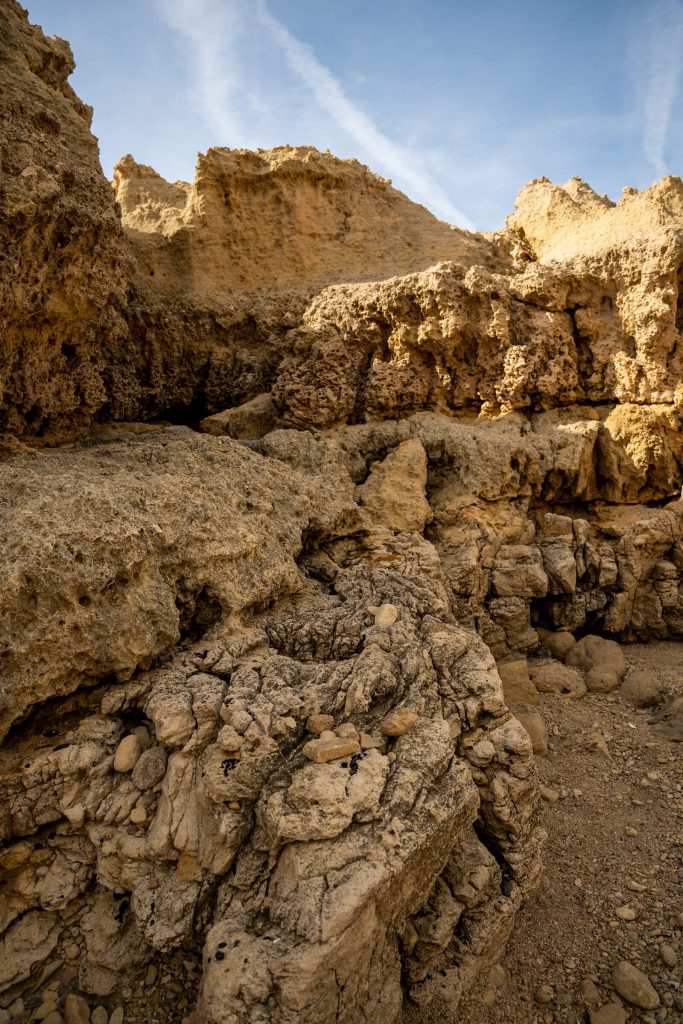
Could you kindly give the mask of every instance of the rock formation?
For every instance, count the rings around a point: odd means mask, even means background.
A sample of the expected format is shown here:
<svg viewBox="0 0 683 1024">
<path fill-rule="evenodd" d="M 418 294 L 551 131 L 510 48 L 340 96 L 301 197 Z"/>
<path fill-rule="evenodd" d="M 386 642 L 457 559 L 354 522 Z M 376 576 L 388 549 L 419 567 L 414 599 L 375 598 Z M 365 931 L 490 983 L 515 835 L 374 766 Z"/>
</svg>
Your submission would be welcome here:
<svg viewBox="0 0 683 1024">
<path fill-rule="evenodd" d="M 97 1002 L 112 1016 L 159 963 L 184 971 L 185 1007 L 210 1024 L 395 1022 L 405 1007 L 445 998 L 453 1007 L 479 970 L 495 961 L 542 866 L 533 753 L 547 753 L 547 738 L 534 727 L 539 692 L 608 692 L 625 676 L 616 640 L 683 637 L 682 356 L 683 183 L 672 177 L 613 206 L 577 178 L 561 187 L 542 179 L 524 188 L 504 231 L 484 237 L 442 224 L 361 165 L 302 147 L 251 153 L 215 149 L 200 157 L 195 184 L 171 183 L 127 156 L 116 167 L 113 191 L 101 174 L 88 113 L 66 83 L 73 63 L 66 43 L 45 38 L 13 0 L 0 0 L 3 186 L 0 192 L 3 339 L 0 360 L 2 583 L 0 590 L 0 863 L 5 897 L 0 915 L 0 1007 L 15 1007 L 56 971 L 57 1021 Z"/>
</svg>

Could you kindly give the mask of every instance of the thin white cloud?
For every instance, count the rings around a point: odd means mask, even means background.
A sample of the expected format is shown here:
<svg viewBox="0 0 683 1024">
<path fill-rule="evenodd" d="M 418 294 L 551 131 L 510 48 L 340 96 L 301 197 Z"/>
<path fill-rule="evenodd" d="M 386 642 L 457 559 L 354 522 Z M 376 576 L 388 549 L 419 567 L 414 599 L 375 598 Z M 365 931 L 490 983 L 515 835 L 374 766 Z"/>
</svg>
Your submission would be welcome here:
<svg viewBox="0 0 683 1024">
<path fill-rule="evenodd" d="M 192 69 L 194 98 L 202 116 L 216 138 L 230 146 L 243 132 L 242 119 L 239 115 L 239 97 L 243 91 L 236 48 L 236 42 L 243 27 L 242 5 L 224 0 L 153 0 L 154 7 L 162 21 L 188 41 L 193 49 Z"/>
<path fill-rule="evenodd" d="M 311 47 L 298 39 L 277 19 L 270 13 L 264 0 L 257 0 L 258 17 L 281 48 L 291 69 L 310 89 L 316 102 L 364 151 L 372 162 L 391 176 L 402 181 L 413 195 L 444 219 L 471 229 L 473 225 L 468 216 L 456 207 L 419 157 L 395 143 L 377 129 L 371 119 L 351 102 L 329 69 L 320 62 Z"/>
<path fill-rule="evenodd" d="M 281 53 L 291 74 L 310 91 L 315 104 L 332 123 L 352 138 L 361 151 L 358 155 L 443 219 L 467 228 L 473 228 L 470 218 L 453 204 L 424 159 L 407 147 L 398 145 L 381 132 L 367 115 L 353 104 L 329 69 L 320 62 L 311 48 L 293 35 L 268 9 L 264 1 L 226 0 L 151 0 L 162 21 L 184 38 L 191 46 L 190 72 L 193 92 L 199 115 L 205 120 L 217 144 L 234 147 L 264 145 L 253 115 L 264 114 L 276 118 L 278 101 L 282 104 L 281 84 L 274 80 L 264 84 L 248 62 L 249 36 L 254 27 L 266 30 L 266 37 Z M 284 129 L 289 119 L 282 110 L 281 120 Z"/>
<path fill-rule="evenodd" d="M 642 69 L 644 90 L 643 109 L 644 118 L 642 142 L 644 155 L 660 176 L 667 174 L 665 151 L 672 111 L 677 96 L 683 63 L 683 4 L 678 0 L 658 0 L 649 8 L 645 41 L 645 58 Z"/>
</svg>

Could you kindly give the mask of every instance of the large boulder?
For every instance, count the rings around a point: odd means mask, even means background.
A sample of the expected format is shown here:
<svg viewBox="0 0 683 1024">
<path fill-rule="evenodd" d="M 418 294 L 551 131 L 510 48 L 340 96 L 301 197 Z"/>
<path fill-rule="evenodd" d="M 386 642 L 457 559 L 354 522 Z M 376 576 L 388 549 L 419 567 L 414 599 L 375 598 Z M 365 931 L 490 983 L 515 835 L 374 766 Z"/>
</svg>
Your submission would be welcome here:
<svg viewBox="0 0 683 1024">
<path fill-rule="evenodd" d="M 0 464 L 0 518 L 3 536 L 3 585 L 0 595 L 2 690 L 0 697 L 0 736 L 37 703 L 98 682 L 101 678 L 125 679 L 174 646 L 180 638 L 297 587 L 296 557 L 312 514 L 305 481 L 274 460 L 261 458 L 235 442 L 198 435 L 182 427 L 162 431 L 94 441 L 40 455 L 28 450 L 18 452 Z"/>
<path fill-rule="evenodd" d="M 627 666 L 625 657 L 620 646 L 616 641 L 593 635 L 589 635 L 580 639 L 568 652 L 565 659 L 566 665 L 580 669 L 584 674 L 586 686 L 590 692 L 606 693 L 617 689 L 626 672 Z"/>
</svg>

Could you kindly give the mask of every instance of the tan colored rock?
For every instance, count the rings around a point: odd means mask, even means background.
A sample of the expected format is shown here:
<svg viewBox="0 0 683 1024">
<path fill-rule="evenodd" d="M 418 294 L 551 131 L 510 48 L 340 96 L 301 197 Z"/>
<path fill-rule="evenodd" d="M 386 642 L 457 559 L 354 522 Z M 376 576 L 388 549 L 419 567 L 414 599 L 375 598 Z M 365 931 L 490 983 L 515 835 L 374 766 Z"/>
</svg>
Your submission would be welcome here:
<svg viewBox="0 0 683 1024">
<path fill-rule="evenodd" d="M 350 739 L 359 742 L 359 735 L 357 730 L 353 724 L 349 722 L 340 725 L 334 728 L 335 735 L 344 739 Z"/>
<path fill-rule="evenodd" d="M 200 436 L 181 429 L 125 440 L 58 449 L 48 455 L 21 452 L 1 464 L 0 515 L 6 540 L 6 584 L 0 597 L 0 635 L 9 652 L 4 665 L 5 692 L 0 705 L 0 734 L 38 700 L 71 692 L 108 674 L 124 679 L 172 646 L 192 622 L 213 623 L 223 614 L 296 585 L 294 558 L 310 508 L 304 483 L 289 470 L 246 450 L 236 442 Z M 250 492 L 250 511 L 245 508 L 244 492 Z M 145 465 L 141 476 L 134 465 Z M 54 546 L 57 531 L 63 540 Z"/>
<path fill-rule="evenodd" d="M 367 480 L 357 488 L 357 500 L 374 524 L 396 531 L 411 531 L 422 532 L 433 516 L 425 495 L 427 476 L 427 460 L 423 445 L 417 440 L 412 439 L 402 443 L 381 462 L 374 462 Z"/>
<path fill-rule="evenodd" d="M 333 716 L 319 713 L 308 716 L 306 723 L 306 729 L 310 732 L 318 735 L 333 730 L 334 722 Z"/>
<path fill-rule="evenodd" d="M 88 1002 L 84 997 L 74 993 L 68 993 L 65 998 L 64 1003 L 64 1016 L 66 1024 L 89 1024 L 90 1020 L 90 1008 Z"/>
<path fill-rule="evenodd" d="M 574 637 L 569 631 L 563 631 L 555 632 L 548 630 L 539 630 L 538 632 L 544 647 L 553 658 L 563 662 L 576 641 Z"/>
<path fill-rule="evenodd" d="M 517 711 L 514 716 L 521 724 L 530 737 L 534 754 L 545 757 L 548 756 L 548 734 L 546 725 L 541 715 L 537 712 L 525 712 Z"/>
<path fill-rule="evenodd" d="M 598 636 L 589 635 L 582 638 L 571 648 L 566 657 L 566 664 L 577 668 L 587 674 L 593 670 L 597 670 L 602 673 L 610 673 L 616 681 L 612 688 L 616 688 L 626 673 L 626 662 L 623 652 L 617 642 Z"/>
<path fill-rule="evenodd" d="M 123 738 L 116 749 L 113 766 L 115 771 L 122 772 L 131 772 L 136 765 L 141 753 L 141 748 L 137 736 L 131 734 Z"/>
<path fill-rule="evenodd" d="M 632 1004 L 646 1010 L 656 1009 L 660 1004 L 659 996 L 646 975 L 638 968 L 626 961 L 621 961 L 615 967 L 612 974 L 612 982 L 617 993 Z"/>
<path fill-rule="evenodd" d="M 619 676 L 616 670 L 606 667 L 594 667 L 585 674 L 584 679 L 588 692 L 595 693 L 609 693 L 619 688 Z"/>
<path fill-rule="evenodd" d="M 559 662 L 553 662 L 530 663 L 529 673 L 534 685 L 540 693 L 551 693 L 565 695 L 574 700 L 584 697 L 588 689 L 581 675 L 577 670 Z"/>
<path fill-rule="evenodd" d="M 538 549 L 532 546 L 518 545 L 504 545 L 500 549 L 496 559 L 492 576 L 492 584 L 497 597 L 520 597 L 525 598 L 544 597 L 548 590 L 548 580 Z"/>
<path fill-rule="evenodd" d="M 497 668 L 502 682 L 506 703 L 522 703 L 534 705 L 540 703 L 540 696 L 536 687 L 529 678 L 527 658 L 519 658 L 497 662 Z"/>
<path fill-rule="evenodd" d="M 277 413 L 270 393 L 264 393 L 240 405 L 212 415 L 203 419 L 200 423 L 200 428 L 207 433 L 217 436 L 226 436 L 237 439 L 258 439 L 276 427 Z"/>
<path fill-rule="evenodd" d="M 651 670 L 636 671 L 631 669 L 623 682 L 620 691 L 620 695 L 623 699 L 637 707 L 652 707 L 661 703 L 666 692 L 661 679 Z"/>
<path fill-rule="evenodd" d="M 376 749 L 382 749 L 382 742 L 374 737 L 367 733 L 361 733 L 359 741 L 361 750 Z"/>
<path fill-rule="evenodd" d="M 397 610 L 395 606 L 390 604 L 384 604 L 378 607 L 370 606 L 368 609 L 374 617 L 374 623 L 377 628 L 384 629 L 388 629 L 396 622 L 397 616 Z"/>
<path fill-rule="evenodd" d="M 214 148 L 199 156 L 194 184 L 167 182 L 151 168 L 137 164 L 130 155 L 119 162 L 114 173 L 115 195 L 144 279 L 153 269 L 155 287 L 166 296 L 179 294 L 213 300 L 229 290 L 288 289 L 386 278 L 427 268 L 443 259 L 494 265 L 501 261 L 490 241 L 440 222 L 423 207 L 414 203 L 356 160 L 342 160 L 309 147 L 281 147 L 256 152 Z M 223 200 L 226 192 L 232 197 L 228 208 Z M 192 275 L 185 273 L 191 262 Z"/>
<path fill-rule="evenodd" d="M 311 740 L 304 745 L 303 752 L 305 756 L 317 764 L 321 764 L 355 754 L 361 750 L 358 741 L 353 739 L 346 739 L 335 736 L 334 738 L 323 738 L 322 736 L 315 740 Z"/>
<path fill-rule="evenodd" d="M 626 1020 L 626 1016 L 624 1008 L 620 1003 L 614 1002 L 609 1002 L 597 1009 L 590 1012 L 590 1024 L 625 1024 Z"/>
<path fill-rule="evenodd" d="M 393 737 L 402 736 L 414 728 L 419 718 L 417 711 L 409 707 L 401 707 L 391 710 L 382 720 L 379 726 L 379 730 L 384 736 Z"/>
</svg>

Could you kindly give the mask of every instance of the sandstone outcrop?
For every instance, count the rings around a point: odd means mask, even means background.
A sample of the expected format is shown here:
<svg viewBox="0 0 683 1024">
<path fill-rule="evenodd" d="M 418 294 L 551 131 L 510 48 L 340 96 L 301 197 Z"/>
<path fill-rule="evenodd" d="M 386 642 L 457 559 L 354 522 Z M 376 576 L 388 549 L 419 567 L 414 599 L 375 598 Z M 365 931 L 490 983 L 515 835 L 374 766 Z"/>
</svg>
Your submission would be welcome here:
<svg viewBox="0 0 683 1024">
<path fill-rule="evenodd" d="M 479 972 L 494 963 L 542 866 L 533 753 L 546 756 L 553 745 L 536 705 L 617 691 L 641 707 L 661 703 L 657 680 L 628 674 L 618 641 L 683 638 L 683 364 L 683 183 L 673 177 L 613 204 L 579 181 L 530 183 L 503 231 L 485 237 L 441 223 L 360 164 L 303 147 L 254 152 L 215 149 L 200 157 L 194 184 L 168 182 L 127 156 L 117 165 L 113 190 L 101 174 L 87 109 L 69 88 L 70 50 L 30 25 L 14 0 L 0 0 L 0 100 L 4 149 L 0 208 L 2 345 L 0 355 L 0 677 L 0 1010 L 34 994 L 57 971 L 55 1014 L 117 1022 L 124 1002 L 165 964 L 181 965 L 186 1010 L 208 1024 L 394 1023 L 406 1006 L 455 1005 Z M 680 741 L 680 696 L 653 711 L 653 728 Z M 594 731 L 585 741 L 610 756 L 605 737 Z"/>
<path fill-rule="evenodd" d="M 482 641 L 455 623 L 436 551 L 419 533 L 365 527 L 354 492 L 343 449 L 329 440 L 275 435 L 264 440 L 290 462 L 176 427 L 130 439 L 102 440 L 43 454 L 19 452 L 5 467 L 15 479 L 16 577 L 24 589 L 7 592 L 7 713 L 35 712 L 14 729 L 1 754 L 6 907 L 3 998 L 14 998 L 26 977 L 24 962 L 11 951 L 32 944 L 32 971 L 65 942 L 63 919 L 78 923 L 79 990 L 92 998 L 110 998 L 156 955 L 205 936 L 200 1009 L 206 1021 L 261 1020 L 266 1006 L 272 1020 L 361 1021 L 371 1006 L 376 1020 L 393 1022 L 401 1008 L 405 978 L 416 1002 L 448 993 L 454 1000 L 508 933 L 521 899 L 537 879 L 541 835 L 531 820 L 535 799 L 530 740 L 506 708 L 494 661 Z M 295 566 L 306 532 L 316 531 L 316 550 Z M 336 455 L 338 482 L 327 490 L 315 472 L 329 479 Z M 318 740 L 307 731 L 324 715 Z M 94 525 L 112 519 L 104 538 Z M 319 525 L 310 511 L 317 494 Z"/>
</svg>

